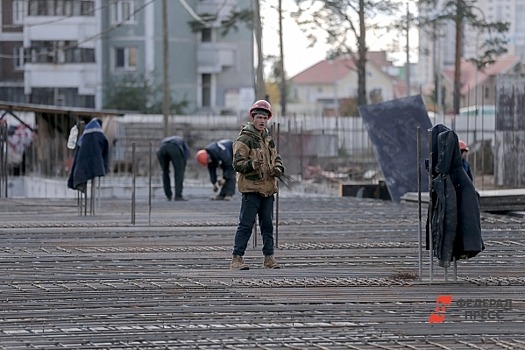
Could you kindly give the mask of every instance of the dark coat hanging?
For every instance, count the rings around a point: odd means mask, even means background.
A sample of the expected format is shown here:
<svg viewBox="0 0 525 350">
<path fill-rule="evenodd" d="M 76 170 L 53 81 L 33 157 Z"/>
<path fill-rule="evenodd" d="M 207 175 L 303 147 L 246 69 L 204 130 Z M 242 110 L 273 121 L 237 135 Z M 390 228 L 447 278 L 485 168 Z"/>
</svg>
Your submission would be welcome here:
<svg viewBox="0 0 525 350">
<path fill-rule="evenodd" d="M 108 141 L 101 127 L 101 122 L 97 119 L 93 119 L 87 124 L 83 133 L 78 141 L 74 156 L 72 167 L 68 181 L 68 188 L 74 189 L 80 191 L 85 192 L 87 185 L 87 181 L 97 177 L 105 176 L 108 168 L 108 162 L 109 146 Z"/>
<path fill-rule="evenodd" d="M 440 124 L 432 128 L 432 206 L 429 210 L 427 221 L 427 249 L 429 249 L 428 239 L 429 235 L 429 220 L 431 224 L 434 256 L 439 260 L 439 266 L 448 267 L 453 259 L 467 259 L 475 256 L 485 249 L 481 233 L 479 201 L 475 188 L 463 167 L 459 147 L 457 133 Z"/>
</svg>

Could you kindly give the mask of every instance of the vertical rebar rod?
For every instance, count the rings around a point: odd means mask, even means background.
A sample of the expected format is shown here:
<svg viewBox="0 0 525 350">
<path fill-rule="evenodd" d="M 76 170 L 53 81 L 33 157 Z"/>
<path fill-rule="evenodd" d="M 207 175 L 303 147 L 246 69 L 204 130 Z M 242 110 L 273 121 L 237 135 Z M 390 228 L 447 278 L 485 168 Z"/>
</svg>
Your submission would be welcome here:
<svg viewBox="0 0 525 350">
<path fill-rule="evenodd" d="M 432 159 L 433 155 L 432 148 L 432 129 L 428 129 L 428 160 L 429 158 L 428 164 L 429 168 L 428 173 L 428 182 L 429 180 L 428 189 L 428 204 L 429 210 L 428 225 L 429 259 L 429 263 L 430 283 L 433 283 L 433 245 L 432 222 L 432 205 L 433 207 L 432 198 L 432 181 L 433 163 Z"/>
<path fill-rule="evenodd" d="M 151 225 L 151 221 L 152 203 L 152 156 L 153 148 L 151 140 L 149 143 L 149 184 L 148 205 L 148 224 Z"/>
<path fill-rule="evenodd" d="M 91 181 L 90 191 L 91 191 L 90 210 L 90 215 L 95 215 L 95 210 L 96 192 L 96 188 L 95 181 L 96 183 L 96 178 L 92 178 Z"/>
<path fill-rule="evenodd" d="M 8 196 L 8 163 L 7 159 L 8 155 L 8 143 L 7 123 L 0 124 L 0 162 L 1 166 L 0 175 L 1 176 L 0 181 L 0 197 L 4 196 L 6 199 Z M 2 117 L 6 114 L 4 113 Z"/>
<path fill-rule="evenodd" d="M 135 225 L 135 220 L 136 212 L 135 214 L 136 204 L 136 172 L 136 144 L 134 141 L 132 144 L 132 185 L 131 206 L 131 223 Z"/>
<path fill-rule="evenodd" d="M 457 282 L 458 280 L 458 262 L 456 258 L 456 257 L 451 258 L 453 259 L 454 267 L 454 282 Z"/>
<path fill-rule="evenodd" d="M 252 230 L 252 240 L 253 248 L 256 248 L 258 244 L 257 241 L 257 229 L 258 221 L 258 216 L 257 214 Z"/>
<path fill-rule="evenodd" d="M 279 188 L 276 194 L 276 204 L 275 213 L 276 217 L 275 236 L 275 247 L 278 248 L 278 243 L 279 223 Z M 276 142 L 277 151 L 279 152 L 279 141 L 280 127 L 280 123 L 277 123 Z M 275 180 L 278 187 L 279 182 L 276 178 Z"/>
<path fill-rule="evenodd" d="M 417 128 L 417 171 L 418 177 L 417 175 L 418 189 L 418 271 L 419 281 L 423 280 L 422 279 L 422 214 L 421 191 L 421 185 L 422 187 L 421 178 L 421 130 L 419 125 Z"/>
</svg>

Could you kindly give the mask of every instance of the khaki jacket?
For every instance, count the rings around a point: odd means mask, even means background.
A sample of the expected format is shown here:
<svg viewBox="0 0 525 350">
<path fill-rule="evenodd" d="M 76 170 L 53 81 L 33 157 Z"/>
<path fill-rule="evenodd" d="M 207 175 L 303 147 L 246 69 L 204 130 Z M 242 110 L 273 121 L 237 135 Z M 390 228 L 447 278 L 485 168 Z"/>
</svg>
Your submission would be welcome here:
<svg viewBox="0 0 525 350">
<path fill-rule="evenodd" d="M 237 183 L 239 192 L 244 193 L 258 193 L 266 197 L 270 196 L 278 191 L 276 179 L 272 174 L 272 169 L 277 168 L 284 174 L 284 168 L 281 157 L 277 152 L 274 141 L 269 134 L 266 128 L 261 135 L 250 122 L 244 126 L 235 142 L 233 146 L 233 166 L 237 173 Z"/>
</svg>

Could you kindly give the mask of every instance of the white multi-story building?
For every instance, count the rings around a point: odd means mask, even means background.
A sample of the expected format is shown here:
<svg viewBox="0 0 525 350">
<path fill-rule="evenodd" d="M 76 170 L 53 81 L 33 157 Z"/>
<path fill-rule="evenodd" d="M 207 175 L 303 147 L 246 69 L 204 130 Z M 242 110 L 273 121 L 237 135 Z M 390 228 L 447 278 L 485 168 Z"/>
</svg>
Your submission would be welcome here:
<svg viewBox="0 0 525 350">
<path fill-rule="evenodd" d="M 455 28 L 453 23 L 449 22 L 438 28 L 434 28 L 427 31 L 421 30 L 419 34 L 419 51 L 418 70 L 419 84 L 424 87 L 434 84 L 434 73 L 436 69 L 442 72 L 443 68 L 454 65 L 455 49 Z M 506 36 L 508 40 L 508 53 L 520 57 L 521 61 L 525 63 L 525 22 L 523 18 L 525 14 L 525 0 L 478 0 L 474 11 L 479 18 L 483 18 L 488 22 L 494 22 L 498 21 L 510 23 L 510 28 Z M 482 50 L 483 43 L 490 33 L 483 33 L 476 29 L 467 27 L 464 34 L 463 58 L 467 59 L 477 57 Z M 435 6 L 426 8 L 422 7 L 419 8 L 420 13 L 430 15 L 440 13 L 444 0 L 437 0 Z M 431 38 L 437 34 L 437 39 Z"/>
<path fill-rule="evenodd" d="M 155 91 L 154 102 L 162 101 L 163 67 L 164 58 L 163 41 L 162 1 L 140 0 L 2 0 L 0 8 L 0 100 L 8 101 L 95 108 L 104 108 L 108 90 L 117 82 L 147 79 Z M 236 112 L 241 108 L 240 101 L 242 96 L 253 96 L 254 83 L 253 64 L 253 32 L 249 24 L 238 23 L 237 28 L 223 35 L 221 25 L 234 11 L 251 10 L 254 1 L 238 0 L 167 1 L 168 24 L 167 22 L 170 100 L 175 103 L 184 102 L 187 112 L 215 113 Z M 189 24 L 193 21 L 204 23 L 201 29 L 192 30 Z"/>
</svg>

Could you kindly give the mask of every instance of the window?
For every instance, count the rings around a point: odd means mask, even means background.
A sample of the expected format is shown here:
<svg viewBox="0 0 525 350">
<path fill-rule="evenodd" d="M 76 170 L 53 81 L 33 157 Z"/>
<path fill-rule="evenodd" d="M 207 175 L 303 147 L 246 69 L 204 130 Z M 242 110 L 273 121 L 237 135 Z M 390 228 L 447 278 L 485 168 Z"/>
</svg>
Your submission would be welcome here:
<svg viewBox="0 0 525 350">
<path fill-rule="evenodd" d="M 113 15 L 113 23 L 130 23 L 135 22 L 135 0 L 116 0 L 112 7 Z"/>
<path fill-rule="evenodd" d="M 212 75 L 210 74 L 202 74 L 201 78 L 202 80 L 201 90 L 202 94 L 202 107 L 211 107 L 211 95 Z"/>
<path fill-rule="evenodd" d="M 34 16 L 94 16 L 94 0 L 29 0 L 29 15 Z"/>
<path fill-rule="evenodd" d="M 23 47 L 18 47 L 13 50 L 14 66 L 16 71 L 17 70 L 22 70 L 24 67 L 25 62 L 29 61 L 28 60 L 26 56 L 26 52 L 27 50 Z"/>
<path fill-rule="evenodd" d="M 212 32 L 211 28 L 203 28 L 201 31 L 201 42 L 212 42 Z"/>
<path fill-rule="evenodd" d="M 80 14 L 83 16 L 94 16 L 94 2 L 92 1 L 81 1 L 80 4 Z"/>
<path fill-rule="evenodd" d="M 91 48 L 82 48 L 72 45 L 64 50 L 64 59 L 65 63 L 95 63 L 95 50 Z"/>
<path fill-rule="evenodd" d="M 13 9 L 12 7 L 13 13 L 13 24 L 22 24 L 25 16 L 26 11 L 25 10 L 25 1 L 21 0 L 17 0 L 13 1 Z"/>
<path fill-rule="evenodd" d="M 57 64 L 72 63 L 95 63 L 95 50 L 92 48 L 82 48 L 78 47 L 78 43 L 75 41 L 33 41 L 31 44 L 31 48 L 26 51 L 25 62 L 40 63 L 53 63 Z"/>
<path fill-rule="evenodd" d="M 125 70 L 136 70 L 137 64 L 137 48 L 133 47 L 129 47 L 125 48 L 115 48 L 115 68 Z"/>
</svg>

